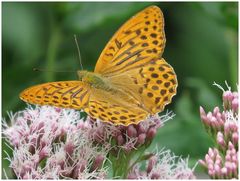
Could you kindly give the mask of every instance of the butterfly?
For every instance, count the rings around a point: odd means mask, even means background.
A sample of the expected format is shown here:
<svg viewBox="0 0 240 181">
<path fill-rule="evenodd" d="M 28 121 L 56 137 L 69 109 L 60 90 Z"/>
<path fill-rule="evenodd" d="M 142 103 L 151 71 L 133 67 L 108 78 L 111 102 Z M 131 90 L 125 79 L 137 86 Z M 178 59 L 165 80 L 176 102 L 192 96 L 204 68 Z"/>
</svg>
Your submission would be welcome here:
<svg viewBox="0 0 240 181">
<path fill-rule="evenodd" d="M 111 123 L 115 125 L 124 125 L 137 124 L 148 117 L 164 110 L 164 107 L 171 102 L 172 98 L 176 93 L 177 85 L 177 78 L 173 69 L 162 57 L 166 41 L 164 29 L 164 23 L 163 14 L 159 7 L 155 6 L 150 6 L 141 11 L 131 18 L 115 33 L 102 52 L 96 64 L 94 72 L 91 72 L 83 70 L 77 71 L 79 80 L 68 81 L 50 82 L 30 87 L 24 90 L 20 95 L 20 99 L 31 104 L 43 105 L 47 105 L 65 108 L 70 108 L 78 110 L 83 110 L 94 119 L 99 119 L 104 122 Z"/>
</svg>

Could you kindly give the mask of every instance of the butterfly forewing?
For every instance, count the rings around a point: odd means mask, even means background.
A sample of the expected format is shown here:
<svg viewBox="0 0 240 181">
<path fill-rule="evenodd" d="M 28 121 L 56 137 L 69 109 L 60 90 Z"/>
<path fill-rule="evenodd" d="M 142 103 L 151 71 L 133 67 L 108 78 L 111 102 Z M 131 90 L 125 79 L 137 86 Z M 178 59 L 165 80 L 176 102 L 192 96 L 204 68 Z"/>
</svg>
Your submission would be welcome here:
<svg viewBox="0 0 240 181">
<path fill-rule="evenodd" d="M 100 73 L 106 76 L 119 73 L 133 68 L 137 66 L 143 66 L 147 62 L 148 62 L 154 57 L 161 57 L 165 46 L 165 42 L 164 23 L 163 15 L 160 9 L 156 6 L 150 6 L 134 16 L 123 25 L 115 34 L 111 39 L 101 54 L 98 60 L 95 68 L 95 72 Z"/>
<path fill-rule="evenodd" d="M 89 96 L 89 86 L 86 84 L 82 82 L 78 81 L 61 81 L 59 82 L 53 82 L 37 85 L 29 88 L 25 90 L 20 94 L 20 98 L 24 101 L 32 104 L 43 105 L 49 105 L 59 107 L 68 108 L 81 109 L 84 107 L 88 106 Z"/>
</svg>

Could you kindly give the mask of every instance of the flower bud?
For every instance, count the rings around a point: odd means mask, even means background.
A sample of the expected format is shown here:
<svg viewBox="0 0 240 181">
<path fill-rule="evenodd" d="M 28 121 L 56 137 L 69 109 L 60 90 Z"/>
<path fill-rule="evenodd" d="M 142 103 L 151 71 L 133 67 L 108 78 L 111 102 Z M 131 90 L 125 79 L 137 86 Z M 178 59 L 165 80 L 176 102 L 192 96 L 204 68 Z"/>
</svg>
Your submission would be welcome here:
<svg viewBox="0 0 240 181">
<path fill-rule="evenodd" d="M 232 167 L 231 172 L 233 173 L 237 173 L 238 168 L 236 163 L 233 163 L 232 161 Z"/>
<path fill-rule="evenodd" d="M 226 145 L 223 134 L 220 132 L 218 132 L 217 135 L 217 142 L 220 146 L 221 145 L 222 148 L 225 148 Z"/>
<path fill-rule="evenodd" d="M 223 100 L 226 101 L 232 101 L 234 97 L 234 96 L 231 91 L 225 91 L 223 94 Z"/>
<path fill-rule="evenodd" d="M 206 159 L 207 164 L 212 163 L 213 163 L 213 162 L 210 156 L 208 155 L 210 154 L 206 154 L 205 157 L 205 161 Z"/>
<path fill-rule="evenodd" d="M 137 144 L 142 145 L 140 144 L 144 144 L 146 138 L 146 134 L 143 133 L 138 136 Z"/>
<path fill-rule="evenodd" d="M 212 116 L 210 120 L 210 124 L 211 124 L 214 129 L 215 127 L 215 129 L 219 127 L 217 122 L 217 118 L 213 116 Z"/>
<path fill-rule="evenodd" d="M 155 127 L 151 127 L 147 132 L 147 139 L 152 140 L 155 136 L 157 132 L 156 128 Z"/>
<path fill-rule="evenodd" d="M 131 138 L 138 136 L 137 135 L 137 131 L 133 125 L 129 125 L 131 126 L 128 126 L 127 131 L 127 135 Z"/>
<path fill-rule="evenodd" d="M 228 145 L 228 149 L 230 150 L 234 149 L 234 146 L 229 140 Z"/>
<path fill-rule="evenodd" d="M 231 170 L 232 168 L 232 163 L 230 161 L 226 161 L 225 164 L 226 169 L 227 167 L 228 175 Z"/>
<path fill-rule="evenodd" d="M 219 165 L 215 164 L 214 167 L 215 173 L 219 178 L 221 174 L 221 169 Z"/>
<path fill-rule="evenodd" d="M 229 149 L 228 151 L 227 149 L 228 153 L 226 153 L 225 160 L 230 162 L 231 160 L 231 156 L 229 152 Z"/>
<path fill-rule="evenodd" d="M 72 142 L 67 142 L 64 147 L 64 149 L 67 154 L 67 155 L 71 156 L 73 153 L 75 146 Z"/>
<path fill-rule="evenodd" d="M 72 177 L 73 179 L 77 179 L 79 174 L 81 173 L 86 169 L 87 165 L 87 161 L 85 160 L 81 160 L 81 162 L 80 160 L 74 168 L 73 172 L 72 173 Z"/>
<path fill-rule="evenodd" d="M 238 132 L 238 127 L 237 122 L 235 122 L 231 121 L 230 123 L 229 121 L 229 126 L 231 131 L 234 132 Z"/>
<path fill-rule="evenodd" d="M 93 137 L 94 135 L 94 140 L 98 142 L 99 143 L 103 143 L 104 139 L 104 130 L 100 128 L 98 129 L 97 129 L 96 133 L 92 133 L 94 134 Z"/>
<path fill-rule="evenodd" d="M 237 154 L 235 155 L 233 155 L 231 159 L 233 163 L 234 162 L 236 164 L 238 164 Z"/>
<path fill-rule="evenodd" d="M 232 102 L 232 108 L 234 112 L 237 112 L 238 110 L 239 105 L 238 100 L 237 98 L 234 98 Z"/>
<path fill-rule="evenodd" d="M 229 135 L 230 131 L 231 133 L 230 123 L 228 122 L 227 121 L 224 125 L 224 133 L 226 136 Z"/>
<path fill-rule="evenodd" d="M 117 138 L 117 144 L 119 145 L 123 145 L 125 141 L 122 135 L 118 135 Z"/>
<path fill-rule="evenodd" d="M 202 116 L 206 116 L 206 114 L 202 106 L 200 106 L 200 115 Z"/>
<path fill-rule="evenodd" d="M 213 149 L 211 148 L 209 148 L 208 153 L 208 154 L 211 159 L 215 157 L 215 154 Z"/>
<path fill-rule="evenodd" d="M 70 177 L 72 173 L 72 168 L 70 167 L 65 167 L 63 171 L 62 169 L 60 172 L 60 174 L 65 177 Z"/>
<path fill-rule="evenodd" d="M 210 162 L 208 162 L 208 169 L 211 171 L 215 170 L 214 169 L 214 165 L 212 160 L 211 159 L 212 163 Z"/>
<path fill-rule="evenodd" d="M 207 165 L 205 161 L 204 160 L 200 160 L 197 162 L 203 166 L 203 167 L 207 168 Z"/>
<path fill-rule="evenodd" d="M 220 155 L 218 154 L 217 153 L 215 160 L 215 164 L 222 165 L 222 159 Z"/>
<path fill-rule="evenodd" d="M 209 124 L 209 120 L 203 108 L 200 106 L 200 115 L 202 122 L 206 125 L 208 125 Z"/>
<path fill-rule="evenodd" d="M 232 140 L 234 145 L 237 145 L 238 143 L 239 138 L 238 133 L 239 132 L 234 132 L 232 135 Z"/>
<path fill-rule="evenodd" d="M 146 133 L 146 131 L 147 131 L 145 127 L 140 123 L 138 126 L 137 131 L 139 136 L 141 133 Z"/>
<path fill-rule="evenodd" d="M 151 174 L 151 179 L 159 179 L 160 178 L 160 174 L 155 172 Z"/>
<path fill-rule="evenodd" d="M 222 176 L 223 174 L 224 176 L 227 175 L 227 169 L 228 168 L 224 167 L 221 169 Z"/>
<path fill-rule="evenodd" d="M 216 116 L 220 111 L 219 107 L 215 107 L 213 111 L 213 115 Z"/>
<path fill-rule="evenodd" d="M 208 174 L 210 177 L 214 177 L 215 175 L 215 170 L 209 168 L 208 173 Z"/>
<path fill-rule="evenodd" d="M 157 157 L 155 156 L 153 156 L 149 159 L 147 169 L 147 173 L 150 173 L 155 165 L 156 165 L 157 161 Z"/>
<path fill-rule="evenodd" d="M 207 114 L 207 119 L 210 120 L 212 119 L 212 114 L 213 113 L 209 112 Z"/>
<path fill-rule="evenodd" d="M 49 148 L 46 146 L 40 150 L 39 153 L 39 162 L 48 156 L 49 156 L 50 152 Z"/>
<path fill-rule="evenodd" d="M 104 160 L 104 156 L 102 155 L 97 155 L 92 166 L 91 170 L 93 171 L 99 169 L 102 165 Z"/>
</svg>

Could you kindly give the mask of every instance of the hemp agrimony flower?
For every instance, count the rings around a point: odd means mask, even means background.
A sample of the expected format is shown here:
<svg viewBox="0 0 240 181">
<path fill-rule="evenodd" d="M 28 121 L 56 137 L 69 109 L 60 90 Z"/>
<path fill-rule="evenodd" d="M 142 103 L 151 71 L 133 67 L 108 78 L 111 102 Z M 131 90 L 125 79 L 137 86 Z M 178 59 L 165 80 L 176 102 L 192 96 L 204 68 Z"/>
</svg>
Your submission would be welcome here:
<svg viewBox="0 0 240 181">
<path fill-rule="evenodd" d="M 206 169 L 209 176 L 214 179 L 225 179 L 238 178 L 238 138 L 239 140 L 238 123 L 239 118 L 238 111 L 238 107 L 239 103 L 238 96 L 238 92 L 232 92 L 229 87 L 229 90 L 225 91 L 219 86 L 223 91 L 223 111 L 221 111 L 219 107 L 215 107 L 213 111 L 206 113 L 202 107 L 200 107 L 200 114 L 202 122 L 206 130 L 213 139 L 215 143 L 215 147 L 209 149 L 206 155 L 204 160 L 200 160 L 199 163 Z"/>
<path fill-rule="evenodd" d="M 35 108 L 30 107 L 25 110 L 10 116 L 12 125 L 8 126 L 5 122 L 3 133 L 9 142 L 9 144 L 13 146 L 13 158 L 8 158 L 10 162 L 10 166 L 13 170 L 18 179 L 56 179 L 63 178 L 86 179 L 101 179 L 105 178 L 107 169 L 103 166 L 108 150 L 103 146 L 95 146 L 91 137 L 89 137 L 89 131 L 84 130 L 87 126 L 80 117 L 79 112 L 68 109 L 60 109 L 47 106 Z"/>
<path fill-rule="evenodd" d="M 98 120 L 94 120 L 88 116 L 85 121 L 81 116 L 79 111 L 68 109 L 61 109 L 48 106 L 37 107 L 35 108 L 29 107 L 22 111 L 10 116 L 11 123 L 10 127 L 6 122 L 2 123 L 4 128 L 3 133 L 8 141 L 9 145 L 13 147 L 13 157 L 7 156 L 10 162 L 10 166 L 18 179 L 95 179 L 118 178 L 138 178 L 136 179 L 155 178 L 163 179 L 172 178 L 194 178 L 193 171 L 187 167 L 187 162 L 182 159 L 174 160 L 175 156 L 171 156 L 169 151 L 157 153 L 146 153 L 146 149 L 150 146 L 159 128 L 163 126 L 165 122 L 173 117 L 173 114 L 169 113 L 163 116 L 154 116 L 148 118 L 137 125 L 121 126 L 115 126 L 111 124 L 104 123 Z M 145 170 L 145 176 L 141 176 L 136 172 L 142 172 L 139 168 L 146 161 L 149 166 Z M 156 175 L 159 169 L 166 170 L 159 176 Z"/>
</svg>

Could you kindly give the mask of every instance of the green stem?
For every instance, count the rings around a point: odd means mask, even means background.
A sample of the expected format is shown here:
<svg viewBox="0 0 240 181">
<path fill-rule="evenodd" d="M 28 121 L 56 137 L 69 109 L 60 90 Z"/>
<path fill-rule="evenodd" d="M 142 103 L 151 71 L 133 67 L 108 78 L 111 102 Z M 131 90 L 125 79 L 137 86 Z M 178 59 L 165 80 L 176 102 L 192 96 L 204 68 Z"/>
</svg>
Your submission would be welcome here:
<svg viewBox="0 0 240 181">
<path fill-rule="evenodd" d="M 52 30 L 50 40 L 48 46 L 47 54 L 47 58 L 46 69 L 51 71 L 46 72 L 45 77 L 46 81 L 54 81 L 55 79 L 54 75 L 55 75 L 53 71 L 50 70 L 54 70 L 56 67 L 56 58 L 58 53 L 59 47 L 59 45 L 61 41 L 61 31 L 60 26 L 53 22 L 52 25 Z"/>
<path fill-rule="evenodd" d="M 141 146 L 138 151 L 139 153 L 139 155 L 136 160 L 132 163 L 130 167 L 128 167 L 126 174 L 127 172 L 127 174 L 131 171 L 134 166 L 135 165 L 139 162 L 143 160 L 142 157 L 143 159 L 143 154 L 144 154 L 146 149 L 151 145 L 151 140 L 148 144 L 147 142 L 146 144 Z"/>
<path fill-rule="evenodd" d="M 127 176 L 129 172 L 129 165 L 132 155 L 132 153 L 130 153 L 126 158 L 126 163 L 125 161 L 126 164 L 124 168 L 123 175 L 123 179 L 127 179 Z"/>
<path fill-rule="evenodd" d="M 134 166 L 134 165 L 143 160 L 143 156 L 145 151 L 149 146 L 151 143 L 151 141 L 143 145 L 136 150 L 132 150 L 131 152 L 127 153 L 126 153 L 122 150 L 120 150 L 118 157 L 119 158 L 114 157 L 110 157 L 112 162 L 113 178 L 115 178 L 126 179 L 128 174 Z M 131 159 L 133 163 L 131 165 Z"/>
<path fill-rule="evenodd" d="M 110 157 L 112 162 L 113 178 L 123 179 L 126 178 L 127 174 L 128 174 L 127 170 L 129 165 L 129 162 L 131 157 L 131 153 L 126 154 L 123 150 L 120 150 L 118 157 L 119 158 L 113 157 L 115 156 L 111 157 L 113 156 Z"/>
<path fill-rule="evenodd" d="M 120 156 L 118 160 L 116 160 L 118 164 L 117 163 L 117 168 L 115 168 L 116 170 L 116 175 L 114 176 L 118 176 L 122 179 L 123 179 L 126 171 L 125 171 L 128 164 L 128 160 L 127 157 L 123 151 L 121 151 L 122 153 Z"/>
</svg>

